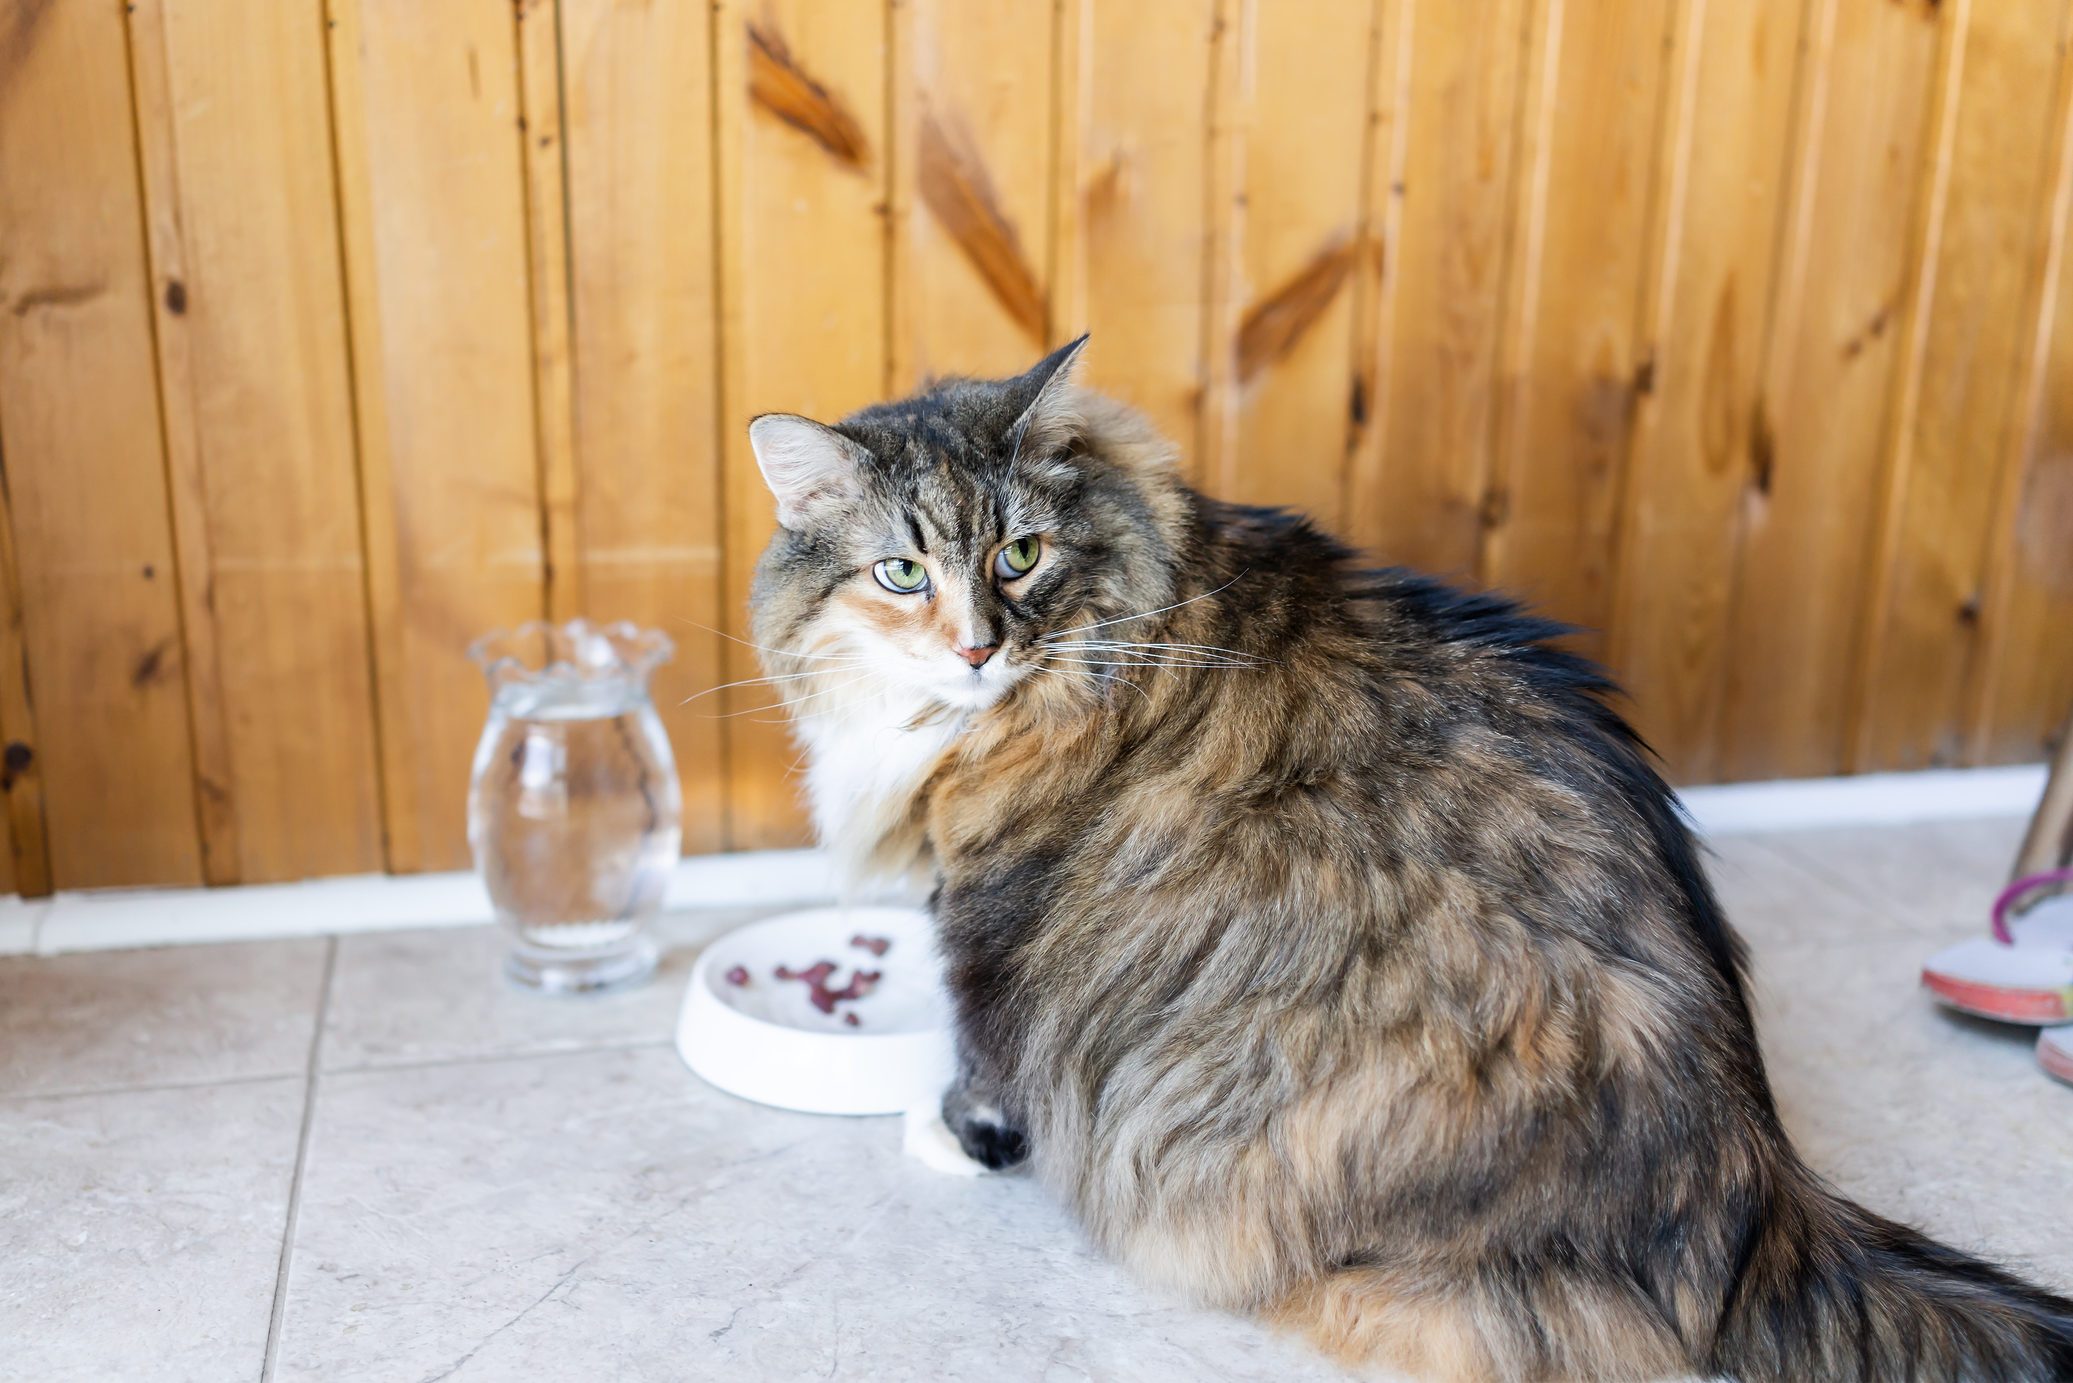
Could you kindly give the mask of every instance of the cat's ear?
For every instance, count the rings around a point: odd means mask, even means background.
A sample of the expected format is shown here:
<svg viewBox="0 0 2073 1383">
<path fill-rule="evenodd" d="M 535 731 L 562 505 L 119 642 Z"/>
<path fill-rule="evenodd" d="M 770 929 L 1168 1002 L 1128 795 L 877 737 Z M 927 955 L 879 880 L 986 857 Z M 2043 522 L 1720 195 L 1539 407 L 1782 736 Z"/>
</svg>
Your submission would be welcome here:
<svg viewBox="0 0 2073 1383">
<path fill-rule="evenodd" d="M 869 455 L 861 445 L 828 427 L 798 415 L 777 413 L 758 416 L 749 425 L 750 441 L 760 469 L 777 502 L 779 522 L 788 529 L 800 527 L 811 510 L 824 502 L 854 493 L 855 470 Z"/>
<path fill-rule="evenodd" d="M 1029 399 L 1013 432 L 1016 454 L 1036 454 L 1062 446 L 1082 423 L 1071 387 L 1079 361 L 1090 338 L 1086 333 L 1044 358 L 1017 380 L 1018 391 Z"/>
</svg>

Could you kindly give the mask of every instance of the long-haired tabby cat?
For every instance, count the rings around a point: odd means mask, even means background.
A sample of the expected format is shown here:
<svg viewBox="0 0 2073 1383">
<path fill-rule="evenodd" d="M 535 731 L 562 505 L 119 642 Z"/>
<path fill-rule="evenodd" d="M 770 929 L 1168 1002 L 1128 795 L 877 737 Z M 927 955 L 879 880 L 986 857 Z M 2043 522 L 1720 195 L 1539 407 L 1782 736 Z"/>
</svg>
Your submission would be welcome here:
<svg viewBox="0 0 2073 1383">
<path fill-rule="evenodd" d="M 794 712 L 819 834 L 856 871 L 930 870 L 965 1069 L 944 1110 L 968 1153 L 996 1167 L 1026 1157 L 1101 1244 L 1146 1279 L 1302 1330 L 1342 1357 L 1438 1378 L 1635 1379 L 1700 1371 L 1746 1379 L 2073 1378 L 2073 1304 L 1837 1197 L 1796 1156 L 1774 1110 L 1743 990 L 1740 954 L 1672 799 L 1589 663 L 1547 644 L 1557 627 L 1403 570 L 1373 570 L 1298 515 L 1212 502 L 1175 477 L 1172 450 L 1129 410 L 1070 384 L 1082 338 L 1013 380 L 953 380 L 827 426 L 788 414 L 756 418 L 750 436 L 782 523 L 756 577 L 755 637 Z"/>
</svg>

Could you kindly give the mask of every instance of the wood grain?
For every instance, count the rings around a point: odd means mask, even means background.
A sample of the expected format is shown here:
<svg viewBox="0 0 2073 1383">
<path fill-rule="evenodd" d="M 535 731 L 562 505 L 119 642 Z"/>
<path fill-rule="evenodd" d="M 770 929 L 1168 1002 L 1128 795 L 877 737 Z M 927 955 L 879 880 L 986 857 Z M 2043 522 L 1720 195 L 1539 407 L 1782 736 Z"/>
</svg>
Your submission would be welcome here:
<svg viewBox="0 0 2073 1383">
<path fill-rule="evenodd" d="M 1211 201 L 1211 103 L 1223 22 L 1216 0 L 1063 0 L 1060 7 L 1053 336 L 1064 339 L 1091 332 L 1084 368 L 1087 380 L 1142 410 L 1175 445 L 1188 474 L 1200 476 L 1205 385 L 1205 324 L 1213 265 L 1208 230 Z M 1133 54 L 1157 51 L 1157 63 L 1139 63 Z"/>
<path fill-rule="evenodd" d="M 389 867 L 402 871 L 466 866 L 465 807 L 470 761 L 488 705 L 484 684 L 465 654 L 472 638 L 545 613 L 540 497 L 535 435 L 519 77 L 513 11 L 498 0 L 469 0 L 427 8 L 402 0 L 332 0 L 329 46 L 381 733 Z"/>
<path fill-rule="evenodd" d="M 547 611 L 553 621 L 567 621 L 586 611 L 584 573 L 578 557 L 578 486 L 572 353 L 571 214 L 565 134 L 563 42 L 564 8 L 557 0 L 518 0 L 516 7 L 521 108 L 520 127 L 524 171 L 535 425 Z"/>
<path fill-rule="evenodd" d="M 864 167 L 870 148 L 862 126 L 841 98 L 818 81 L 794 57 L 782 31 L 769 22 L 752 19 L 747 22 L 749 94 L 755 105 L 808 136 L 835 160 L 853 167 Z"/>
<path fill-rule="evenodd" d="M 565 61 L 568 236 L 573 280 L 575 532 L 573 547 L 583 612 L 601 620 L 625 619 L 664 631 L 676 644 L 676 658 L 657 672 L 652 689 L 676 758 L 683 795 L 685 849 L 709 853 L 723 845 L 725 768 L 717 698 L 687 699 L 724 681 L 721 593 L 720 462 L 713 187 L 710 33 L 706 15 L 684 7 L 633 6 L 605 0 L 565 0 L 562 9 Z"/>
<path fill-rule="evenodd" d="M 2065 260 L 2073 187 L 2073 0 L 1486 0 L 1002 0 L 719 0 L 717 8 L 623 0 L 138 0 L 128 5 L 0 0 L 0 768 L 9 839 L 0 888 L 240 881 L 465 864 L 461 805 L 486 698 L 464 650 L 476 634 L 534 616 L 626 618 L 665 629 L 680 647 L 654 688 L 682 770 L 688 850 L 803 840 L 790 737 L 763 695 L 684 698 L 757 670 L 744 636 L 750 574 L 774 523 L 744 424 L 776 408 L 830 419 L 944 373 L 1005 374 L 1087 330 L 1086 379 L 1144 409 L 1207 491 L 1308 509 L 1381 559 L 1513 589 L 1574 623 L 1632 691 L 1631 713 L 1681 782 L 2036 758 L 2073 702 L 2073 295 Z"/>
<path fill-rule="evenodd" d="M 1240 329 L 1249 291 L 1244 276 L 1245 223 L 1248 204 L 1245 188 L 1245 127 L 1251 108 L 1247 97 L 1255 7 L 1250 0 L 1218 0 L 1211 26 L 1204 115 L 1204 271 L 1201 304 L 1202 364 L 1198 400 L 1197 451 L 1186 474 L 1199 489 L 1212 490 L 1227 483 L 1235 468 L 1229 454 L 1239 438 L 1239 414 L 1243 393 L 1236 376 L 1237 352 L 1231 347 Z"/>
<path fill-rule="evenodd" d="M 1950 8 L 1885 0 L 1824 0 L 1810 42 L 1811 79 L 1801 158 L 1786 230 L 1786 259 L 1762 406 L 1772 442 L 1753 458 L 1726 667 L 1718 766 L 1738 778 L 1829 774 L 1843 768 L 1851 683 L 1884 468 L 1886 427 L 1897 393 L 1915 244 L 1892 227 L 1913 225 L 1933 172 L 1938 56 L 1951 31 Z"/>
<path fill-rule="evenodd" d="M 1965 719 L 1972 762 L 2021 762 L 2065 753 L 2062 736 L 2073 723 L 2065 709 L 2073 700 L 2073 645 L 2063 635 L 2073 624 L 2073 561 L 2069 561 L 2067 535 L 2073 532 L 2073 278 L 2067 263 L 2069 208 L 2073 208 L 2073 84 L 2062 78 L 2052 164 L 2054 171 L 2038 344 L 2019 408 L 2021 422 L 2012 463 L 2003 467 L 1982 601 L 1982 644 L 1967 688 Z"/>
<path fill-rule="evenodd" d="M 914 0 L 893 9 L 893 128 L 890 368 L 895 390 L 912 388 L 931 376 L 949 374 L 1006 375 L 1024 370 L 1044 353 L 1048 341 L 1054 20 L 1050 0 L 1012 0 L 978 7 L 947 0 Z"/>
<path fill-rule="evenodd" d="M 1877 567 L 1852 764 L 1899 768 L 1955 764 L 1964 757 L 1963 707 L 1967 682 L 1982 646 L 1984 588 L 2002 469 L 2013 462 L 2022 432 L 2022 381 L 2032 375 L 2051 215 L 2052 154 L 2064 116 L 2066 4 L 1999 6 L 1973 2 L 1959 11 L 1966 27 L 1932 255 L 1918 279 L 1917 350 L 1908 403 L 1897 423 L 1887 528 Z"/>
<path fill-rule="evenodd" d="M 1775 283 L 1778 230 L 1788 179 L 1804 6 L 1706 1 L 1679 10 L 1662 147 L 1646 352 L 1650 386 L 1638 396 L 1625 488 L 1609 654 L 1644 735 L 1683 780 L 1706 781 L 1714 775 L 1715 738 L 1725 687 L 1726 641 L 1743 495 L 1753 472 L 1751 456 L 1762 441 L 1761 387 Z"/>
<path fill-rule="evenodd" d="M 6 484 L 0 482 L 0 792 L 6 793 L 7 852 L 4 887 L 24 896 L 47 896 L 53 889 L 45 808 L 42 765 L 33 747 L 38 741 L 28 694 L 27 667 L 19 562 L 13 535 L 12 503 Z M 0 440 L 6 437 L 6 419 L 0 415 Z"/>
<path fill-rule="evenodd" d="M 883 157 L 890 76 L 885 12 L 876 7 L 720 0 L 713 31 L 722 309 L 722 422 L 725 566 L 722 627 L 737 639 L 745 636 L 749 577 L 774 528 L 774 510 L 747 442 L 746 423 L 757 413 L 782 410 L 830 420 L 883 396 L 888 390 L 887 214 L 891 189 Z M 752 686 L 727 695 L 724 709 L 729 773 L 728 844 L 738 848 L 792 844 L 804 838 L 804 818 L 790 770 L 798 754 L 785 728 L 766 707 L 773 699 Z M 854 134 L 832 140 L 826 129 L 773 106 L 753 85 L 756 66 L 774 49 L 783 51 L 788 68 L 831 109 L 849 112 Z M 729 681 L 757 674 L 754 650 L 730 642 L 725 665 Z"/>
<path fill-rule="evenodd" d="M 1647 245 L 1661 164 L 1658 153 L 1671 6 L 1658 0 L 1633 0 L 1619 5 L 1551 4 L 1534 62 L 1545 74 L 1524 150 L 1526 196 L 1520 208 L 1505 339 L 1507 356 L 1494 468 L 1478 567 L 1484 577 L 1580 625 L 1579 647 L 1601 657 L 1611 613 L 1621 493 L 1635 411 L 1654 371 L 1643 315 Z"/>
<path fill-rule="evenodd" d="M 1238 210 L 1232 221 L 1235 322 L 1213 324 L 1212 348 L 1228 363 L 1232 392 L 1227 441 L 1215 448 L 1210 487 L 1223 498 L 1295 506 L 1335 529 L 1339 524 L 1350 430 L 1348 415 L 1354 352 L 1351 273 L 1361 253 L 1375 50 L 1373 0 L 1332 0 L 1301 7 L 1250 5 L 1237 34 L 1246 56 L 1233 119 L 1238 131 Z"/>
<path fill-rule="evenodd" d="M 1523 88 L 1523 35 L 1533 7 L 1526 0 L 1499 0 L 1479 6 L 1417 4 L 1399 41 L 1409 45 L 1400 178 L 1386 191 L 1399 200 L 1396 241 L 1382 247 L 1393 286 L 1390 316 L 1380 323 L 1376 386 L 1362 406 L 1375 420 L 1359 434 L 1349 477 L 1346 525 L 1352 537 L 1382 560 L 1473 578 L 1479 557 L 1492 453 L 1495 391 Z"/>
<path fill-rule="evenodd" d="M 253 9 L 223 0 L 139 0 L 129 9 L 174 527 L 179 549 L 205 875 L 211 883 L 269 881 L 380 868 L 379 796 L 346 336 L 332 176 L 320 5 L 310 2 Z"/>
<path fill-rule="evenodd" d="M 53 884 L 60 888 L 147 883 L 200 883 L 202 875 L 175 554 L 170 530 L 123 11 L 116 5 L 42 5 L 12 0 L 0 8 L 0 423 L 27 671 L 17 712 L 33 703 L 33 725 L 16 713 L 6 727 L 41 777 Z"/>
</svg>

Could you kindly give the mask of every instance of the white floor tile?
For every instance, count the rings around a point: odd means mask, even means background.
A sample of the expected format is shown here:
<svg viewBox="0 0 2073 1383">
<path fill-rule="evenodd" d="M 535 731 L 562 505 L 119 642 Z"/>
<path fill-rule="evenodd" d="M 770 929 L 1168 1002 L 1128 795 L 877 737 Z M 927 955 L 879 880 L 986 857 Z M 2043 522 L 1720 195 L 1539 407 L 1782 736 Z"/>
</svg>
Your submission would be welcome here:
<svg viewBox="0 0 2073 1383">
<path fill-rule="evenodd" d="M 262 1367 L 303 1108 L 300 1077 L 188 1089 L 0 1100 L 0 1376 L 46 1383 L 116 1380 L 257 1380 Z"/>
<path fill-rule="evenodd" d="M 1024 1177 L 948 1179 L 902 1157 L 897 1120 L 822 1119 L 747 1106 L 701 1085 L 669 1051 L 635 1050 L 325 1077 L 312 1140 L 280 1350 L 280 1379 L 512 1378 L 985 1380 L 1034 1378 L 1303 1380 L 1339 1377 L 1296 1344 L 1232 1317 L 1188 1311 L 1152 1299 L 1086 1248 L 1066 1218 Z"/>
<path fill-rule="evenodd" d="M 0 1095 L 180 1084 L 303 1073 L 307 1066 L 329 940 L 311 939 L 0 959 Z"/>
</svg>

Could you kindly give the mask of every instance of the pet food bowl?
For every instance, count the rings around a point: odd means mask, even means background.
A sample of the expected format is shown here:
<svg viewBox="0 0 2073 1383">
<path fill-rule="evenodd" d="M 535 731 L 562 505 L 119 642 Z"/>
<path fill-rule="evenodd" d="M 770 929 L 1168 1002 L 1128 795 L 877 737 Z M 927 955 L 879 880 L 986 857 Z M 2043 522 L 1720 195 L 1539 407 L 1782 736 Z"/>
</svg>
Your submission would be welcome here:
<svg viewBox="0 0 2073 1383">
<path fill-rule="evenodd" d="M 810 1113 L 849 1115 L 890 1114 L 939 1101 L 955 1070 L 949 1007 L 927 915 L 909 907 L 826 907 L 780 915 L 739 928 L 710 943 L 694 966 L 677 1027 L 676 1049 L 693 1072 L 723 1091 L 755 1102 Z M 831 1012 L 815 1006 L 811 983 L 777 977 L 777 970 L 807 971 L 823 960 L 835 966 L 828 988 L 840 993 L 859 969 L 880 975 L 863 998 L 834 1000 Z M 854 941 L 858 937 L 887 942 L 882 955 Z"/>
</svg>

